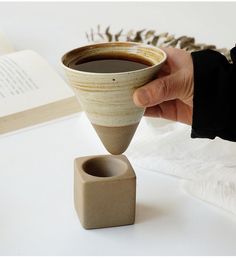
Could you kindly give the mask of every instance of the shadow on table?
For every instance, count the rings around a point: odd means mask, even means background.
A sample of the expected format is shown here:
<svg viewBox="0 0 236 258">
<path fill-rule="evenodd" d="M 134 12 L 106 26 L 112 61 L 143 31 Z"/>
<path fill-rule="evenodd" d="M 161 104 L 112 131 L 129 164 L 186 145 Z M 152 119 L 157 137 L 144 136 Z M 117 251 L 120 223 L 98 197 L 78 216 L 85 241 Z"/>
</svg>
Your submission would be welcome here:
<svg viewBox="0 0 236 258">
<path fill-rule="evenodd" d="M 146 204 L 141 203 L 137 203 L 136 206 L 136 215 L 135 224 L 137 224 L 152 220 L 162 216 L 165 215 L 166 211 L 159 209 L 161 208 L 156 207 Z"/>
</svg>

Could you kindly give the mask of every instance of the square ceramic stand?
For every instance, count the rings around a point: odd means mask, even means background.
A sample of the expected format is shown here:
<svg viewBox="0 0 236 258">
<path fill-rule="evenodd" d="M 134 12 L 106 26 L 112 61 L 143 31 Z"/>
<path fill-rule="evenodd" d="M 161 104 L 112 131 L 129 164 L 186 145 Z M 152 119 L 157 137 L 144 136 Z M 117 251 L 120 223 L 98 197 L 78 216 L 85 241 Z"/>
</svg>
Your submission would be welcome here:
<svg viewBox="0 0 236 258">
<path fill-rule="evenodd" d="M 74 190 L 74 197 L 75 207 L 81 223 L 83 227 L 87 229 L 109 227 L 133 224 L 135 219 L 136 193 L 136 176 L 130 163 L 124 155 L 119 155 L 115 156 L 111 155 L 105 155 L 101 156 L 92 156 L 82 157 L 75 159 Z"/>
</svg>

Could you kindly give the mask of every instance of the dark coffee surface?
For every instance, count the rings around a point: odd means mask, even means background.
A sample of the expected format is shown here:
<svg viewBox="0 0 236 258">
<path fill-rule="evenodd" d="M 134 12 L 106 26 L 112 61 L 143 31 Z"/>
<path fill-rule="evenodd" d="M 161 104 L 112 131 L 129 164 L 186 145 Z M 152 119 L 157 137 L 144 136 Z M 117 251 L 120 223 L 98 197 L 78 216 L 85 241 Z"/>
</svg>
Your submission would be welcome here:
<svg viewBox="0 0 236 258">
<path fill-rule="evenodd" d="M 90 60 L 86 62 L 82 62 L 80 63 L 78 62 L 73 65 L 73 69 L 75 69 L 81 71 L 97 73 L 114 73 L 125 72 L 143 69 L 144 68 L 146 68 L 151 65 L 149 65 L 131 60 L 117 59 L 102 59 L 98 60 Z"/>
</svg>

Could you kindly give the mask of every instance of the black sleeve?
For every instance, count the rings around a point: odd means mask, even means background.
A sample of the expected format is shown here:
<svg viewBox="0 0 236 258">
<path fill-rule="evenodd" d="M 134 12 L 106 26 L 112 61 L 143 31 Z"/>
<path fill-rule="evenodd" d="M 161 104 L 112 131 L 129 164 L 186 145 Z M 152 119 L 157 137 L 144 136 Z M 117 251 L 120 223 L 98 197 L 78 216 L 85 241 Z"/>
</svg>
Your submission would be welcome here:
<svg viewBox="0 0 236 258">
<path fill-rule="evenodd" d="M 236 47 L 231 50 L 232 65 L 222 54 L 212 50 L 205 50 L 191 53 L 192 57 L 194 70 L 194 85 L 193 108 L 193 117 L 191 137 L 194 138 L 208 138 L 213 139 L 217 136 L 225 140 L 236 141 Z"/>
</svg>

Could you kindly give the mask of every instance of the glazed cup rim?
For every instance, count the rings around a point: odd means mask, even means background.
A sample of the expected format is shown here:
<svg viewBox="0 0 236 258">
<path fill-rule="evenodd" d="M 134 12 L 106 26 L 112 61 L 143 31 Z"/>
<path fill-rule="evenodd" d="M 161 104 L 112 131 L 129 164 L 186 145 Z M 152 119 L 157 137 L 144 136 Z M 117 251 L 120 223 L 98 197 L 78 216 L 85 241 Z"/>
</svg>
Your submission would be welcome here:
<svg viewBox="0 0 236 258">
<path fill-rule="evenodd" d="M 166 61 L 167 57 L 167 55 L 165 51 L 158 47 L 153 46 L 142 43 L 132 42 L 101 42 L 103 43 L 98 43 L 85 45 L 68 51 L 62 56 L 61 60 L 61 64 L 64 69 L 69 71 L 73 71 L 73 73 L 98 76 L 118 75 L 124 75 L 132 73 L 137 73 L 143 71 L 149 70 L 161 65 Z M 105 45 L 109 45 L 107 46 L 116 45 L 124 45 L 137 46 L 154 49 L 154 50 L 158 50 L 163 56 L 163 57 L 159 62 L 155 64 L 141 69 L 130 71 L 124 72 L 108 73 L 104 73 L 90 72 L 82 71 L 71 68 L 64 64 L 65 59 L 67 55 L 73 52 L 75 52 L 79 50 L 84 50 L 95 47 L 103 46 Z"/>
</svg>

